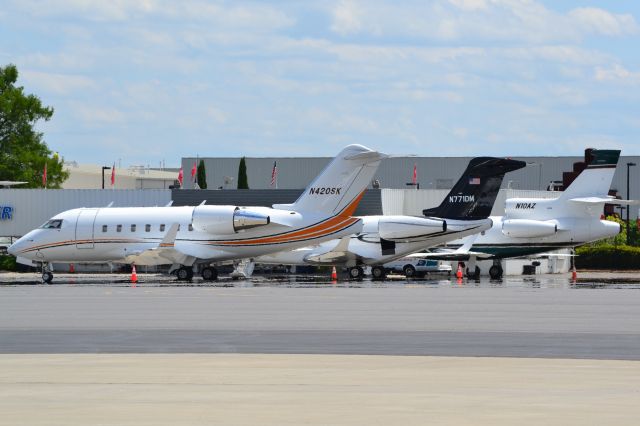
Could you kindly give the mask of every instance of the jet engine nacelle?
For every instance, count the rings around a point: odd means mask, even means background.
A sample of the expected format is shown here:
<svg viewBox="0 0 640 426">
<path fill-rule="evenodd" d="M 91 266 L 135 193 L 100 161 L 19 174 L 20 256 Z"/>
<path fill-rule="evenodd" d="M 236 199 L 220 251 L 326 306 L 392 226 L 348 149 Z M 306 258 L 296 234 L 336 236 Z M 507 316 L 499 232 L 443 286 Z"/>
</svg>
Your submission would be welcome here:
<svg viewBox="0 0 640 426">
<path fill-rule="evenodd" d="M 557 222 L 553 221 L 542 221 L 526 219 L 508 219 L 503 221 L 502 226 L 502 233 L 507 236 L 515 238 L 525 238 L 544 237 L 553 235 L 557 233 L 558 227 Z"/>
<path fill-rule="evenodd" d="M 270 224 L 270 216 L 262 212 L 254 212 L 249 209 L 232 206 L 210 206 L 204 205 L 195 207 L 193 211 L 192 225 L 196 230 L 213 234 L 227 235 L 236 233 L 240 231 Z"/>
<path fill-rule="evenodd" d="M 447 227 L 446 221 L 441 219 L 400 216 L 384 216 L 379 219 L 378 226 L 378 232 L 381 238 L 387 240 L 405 240 L 414 239 L 446 231 Z"/>
</svg>

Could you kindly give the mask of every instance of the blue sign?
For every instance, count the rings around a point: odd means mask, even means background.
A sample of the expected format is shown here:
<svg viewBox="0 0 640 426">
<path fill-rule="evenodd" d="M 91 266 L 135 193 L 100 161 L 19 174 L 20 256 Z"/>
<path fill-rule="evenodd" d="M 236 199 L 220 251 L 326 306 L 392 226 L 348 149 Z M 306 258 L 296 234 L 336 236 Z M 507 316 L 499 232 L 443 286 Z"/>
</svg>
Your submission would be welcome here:
<svg viewBox="0 0 640 426">
<path fill-rule="evenodd" d="M 0 220 L 12 220 L 13 212 L 13 207 L 11 206 L 0 206 Z"/>
</svg>

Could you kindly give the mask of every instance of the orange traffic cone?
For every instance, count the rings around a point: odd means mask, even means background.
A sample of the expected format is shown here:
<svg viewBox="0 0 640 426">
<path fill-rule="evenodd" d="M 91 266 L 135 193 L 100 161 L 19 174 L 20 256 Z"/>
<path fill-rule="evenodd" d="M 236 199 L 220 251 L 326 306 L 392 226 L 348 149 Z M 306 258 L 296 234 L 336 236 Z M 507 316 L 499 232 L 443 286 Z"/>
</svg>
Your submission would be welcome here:
<svg viewBox="0 0 640 426">
<path fill-rule="evenodd" d="M 75 270 L 74 265 L 75 264 L 71 263 L 69 265 L 69 273 L 75 273 Z"/>
<path fill-rule="evenodd" d="M 336 281 L 337 279 L 337 274 L 335 266 L 333 266 L 332 269 L 331 276 L 331 280 Z"/>
<path fill-rule="evenodd" d="M 138 280 L 137 275 L 135 264 L 132 265 L 131 282 L 133 283 L 137 283 Z"/>
<path fill-rule="evenodd" d="M 457 269 L 456 276 L 458 279 L 462 279 L 463 275 L 461 264 L 462 263 L 458 263 L 458 267 Z"/>
<path fill-rule="evenodd" d="M 577 272 L 575 266 L 575 262 L 572 269 L 572 278 L 570 278 L 574 281 L 578 280 L 577 279 Z"/>
</svg>

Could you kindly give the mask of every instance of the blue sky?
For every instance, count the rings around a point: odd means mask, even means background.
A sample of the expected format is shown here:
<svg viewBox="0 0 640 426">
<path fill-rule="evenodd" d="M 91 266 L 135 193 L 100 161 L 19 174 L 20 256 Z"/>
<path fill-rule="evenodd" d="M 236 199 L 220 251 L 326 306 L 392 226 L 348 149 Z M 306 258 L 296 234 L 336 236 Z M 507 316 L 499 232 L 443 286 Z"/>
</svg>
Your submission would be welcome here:
<svg viewBox="0 0 640 426">
<path fill-rule="evenodd" d="M 5 0 L 0 11 L 0 64 L 15 63 L 20 71 L 20 84 L 55 108 L 53 120 L 40 126 L 50 147 L 69 160 L 94 163 L 140 164 L 177 166 L 182 156 L 332 156 L 348 143 L 359 143 L 394 154 L 442 155 L 580 155 L 585 147 L 620 148 L 627 156 L 640 153 L 640 1 L 539 1 L 529 0 L 303 1 L 246 2 L 170 1 Z"/>
</svg>

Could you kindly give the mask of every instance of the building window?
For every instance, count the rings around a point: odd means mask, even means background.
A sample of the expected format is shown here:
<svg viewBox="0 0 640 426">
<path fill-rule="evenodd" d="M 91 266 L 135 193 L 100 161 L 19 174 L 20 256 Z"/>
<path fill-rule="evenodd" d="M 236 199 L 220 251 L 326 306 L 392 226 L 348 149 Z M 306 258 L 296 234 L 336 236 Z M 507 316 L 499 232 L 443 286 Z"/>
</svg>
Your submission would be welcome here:
<svg viewBox="0 0 640 426">
<path fill-rule="evenodd" d="M 160 229 L 159 227 L 160 232 L 164 232 L 165 230 L 165 224 L 160 224 Z"/>
<path fill-rule="evenodd" d="M 193 225 L 191 224 L 189 224 L 188 229 L 189 231 L 193 231 Z"/>
<path fill-rule="evenodd" d="M 108 226 L 106 225 L 102 225 L 102 232 L 105 233 L 107 232 Z"/>
<path fill-rule="evenodd" d="M 117 233 L 118 232 L 121 232 L 122 230 L 122 225 L 120 224 L 118 224 L 116 228 Z"/>
<path fill-rule="evenodd" d="M 136 224 L 131 224 L 131 232 L 135 232 L 136 230 Z"/>
<path fill-rule="evenodd" d="M 145 227 L 145 232 L 150 232 L 151 229 L 151 225 L 150 224 L 146 224 Z"/>
</svg>

